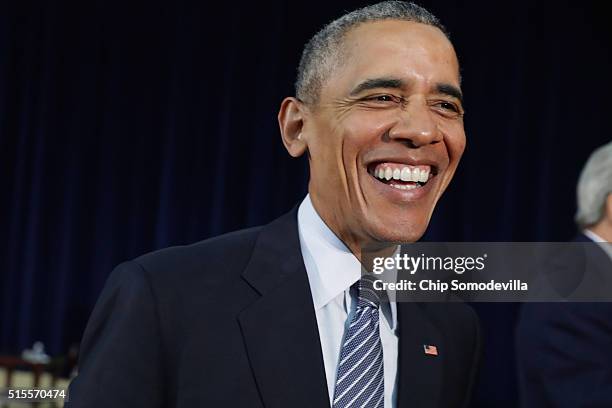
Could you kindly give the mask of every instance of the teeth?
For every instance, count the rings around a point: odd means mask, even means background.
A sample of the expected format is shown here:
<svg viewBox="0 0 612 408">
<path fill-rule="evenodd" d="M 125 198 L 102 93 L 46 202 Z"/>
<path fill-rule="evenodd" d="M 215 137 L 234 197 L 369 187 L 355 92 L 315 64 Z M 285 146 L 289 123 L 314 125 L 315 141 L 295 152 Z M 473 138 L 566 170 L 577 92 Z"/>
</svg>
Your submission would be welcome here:
<svg viewBox="0 0 612 408">
<path fill-rule="evenodd" d="M 427 182 L 429 179 L 430 171 L 429 167 L 427 170 L 422 170 L 421 173 L 421 178 L 419 181 L 423 182 Z"/>
<path fill-rule="evenodd" d="M 388 181 L 392 179 L 410 182 L 419 182 L 424 183 L 429 180 L 430 168 L 421 168 L 409 166 L 397 167 L 392 168 L 388 166 L 384 165 L 374 170 L 374 176 L 379 179 Z M 399 184 L 394 186 L 400 188 Z"/>
<path fill-rule="evenodd" d="M 415 184 L 413 185 L 406 185 L 390 184 L 391 187 L 402 190 L 411 190 L 417 188 L 419 188 L 419 186 Z"/>
<path fill-rule="evenodd" d="M 385 178 L 386 180 L 390 180 L 392 178 L 393 174 L 393 170 L 391 168 L 387 167 L 385 171 Z"/>
</svg>

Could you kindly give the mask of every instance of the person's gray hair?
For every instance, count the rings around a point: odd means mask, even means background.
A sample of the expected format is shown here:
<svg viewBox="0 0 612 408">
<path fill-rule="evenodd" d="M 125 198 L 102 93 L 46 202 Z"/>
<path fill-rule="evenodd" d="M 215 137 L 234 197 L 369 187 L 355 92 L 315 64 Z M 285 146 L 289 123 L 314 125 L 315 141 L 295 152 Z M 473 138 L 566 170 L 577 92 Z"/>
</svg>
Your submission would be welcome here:
<svg viewBox="0 0 612 408">
<path fill-rule="evenodd" d="M 579 227 L 583 229 L 596 224 L 601 220 L 604 214 L 604 207 L 608 195 L 612 193 L 612 141 L 594 151 L 589 158 L 580 176 L 577 187 L 577 211 L 575 220 Z"/>
<path fill-rule="evenodd" d="M 297 78 L 295 84 L 295 90 L 297 98 L 306 103 L 316 103 L 322 86 L 330 74 L 340 63 L 343 55 L 342 42 L 348 31 L 363 23 L 384 20 L 397 20 L 417 22 L 439 28 L 448 38 L 448 33 L 436 17 L 425 9 L 411 2 L 397 1 L 385 1 L 356 10 L 342 16 L 326 25 L 309 40 L 304 48 L 298 68 Z"/>
</svg>

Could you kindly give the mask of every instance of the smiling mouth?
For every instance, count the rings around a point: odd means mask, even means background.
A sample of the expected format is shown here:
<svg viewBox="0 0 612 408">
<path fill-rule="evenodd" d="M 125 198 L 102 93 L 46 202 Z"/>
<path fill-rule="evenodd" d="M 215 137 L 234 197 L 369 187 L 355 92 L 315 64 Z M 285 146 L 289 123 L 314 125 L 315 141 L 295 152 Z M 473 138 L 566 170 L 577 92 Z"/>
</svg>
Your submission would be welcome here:
<svg viewBox="0 0 612 408">
<path fill-rule="evenodd" d="M 420 188 L 427 184 L 437 173 L 437 169 L 429 165 L 408 165 L 400 163 L 382 162 L 384 163 L 374 163 L 368 167 L 368 173 L 378 181 L 391 187 L 401 190 L 411 190 Z"/>
</svg>

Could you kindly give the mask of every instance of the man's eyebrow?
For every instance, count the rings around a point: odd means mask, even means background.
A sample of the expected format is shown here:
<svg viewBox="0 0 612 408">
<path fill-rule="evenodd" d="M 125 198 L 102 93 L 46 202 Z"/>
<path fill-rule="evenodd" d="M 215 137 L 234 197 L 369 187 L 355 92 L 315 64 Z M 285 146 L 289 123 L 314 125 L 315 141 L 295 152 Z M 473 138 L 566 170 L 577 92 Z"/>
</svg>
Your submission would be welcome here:
<svg viewBox="0 0 612 408">
<path fill-rule="evenodd" d="M 364 81 L 359 84 L 350 92 L 349 96 L 354 96 L 366 90 L 381 88 L 387 88 L 400 89 L 404 87 L 405 83 L 401 79 L 395 78 L 382 77 L 380 78 L 376 78 L 368 79 Z"/>
<path fill-rule="evenodd" d="M 463 95 L 460 89 L 457 87 L 453 85 L 445 83 L 440 83 L 436 85 L 436 91 L 439 93 L 448 95 L 457 99 L 463 104 Z"/>
</svg>

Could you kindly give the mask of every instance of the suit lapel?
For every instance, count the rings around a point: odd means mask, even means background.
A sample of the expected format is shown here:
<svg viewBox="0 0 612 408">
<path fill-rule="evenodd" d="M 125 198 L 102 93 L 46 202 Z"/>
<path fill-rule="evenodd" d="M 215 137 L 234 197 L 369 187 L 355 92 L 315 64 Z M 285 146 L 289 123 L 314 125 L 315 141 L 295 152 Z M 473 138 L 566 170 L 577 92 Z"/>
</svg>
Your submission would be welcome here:
<svg viewBox="0 0 612 408">
<path fill-rule="evenodd" d="M 431 407 L 437 406 L 440 396 L 446 348 L 441 334 L 427 318 L 423 309 L 426 305 L 410 302 L 400 302 L 398 306 L 399 335 L 398 378 L 398 408 Z M 425 354 L 424 345 L 431 345 L 437 348 L 438 355 Z"/>
<path fill-rule="evenodd" d="M 244 272 L 242 277 L 262 296 L 238 316 L 247 352 L 260 394 L 266 408 L 285 407 L 329 407 L 325 373 L 315 313 L 306 272 L 301 254 L 297 226 L 297 209 L 263 228 L 256 243 L 251 260 Z"/>
</svg>

